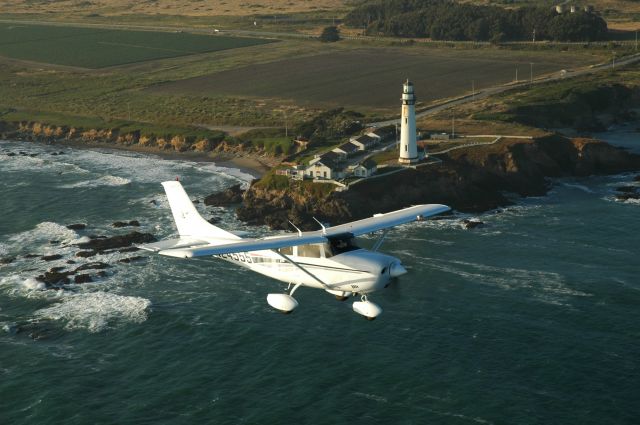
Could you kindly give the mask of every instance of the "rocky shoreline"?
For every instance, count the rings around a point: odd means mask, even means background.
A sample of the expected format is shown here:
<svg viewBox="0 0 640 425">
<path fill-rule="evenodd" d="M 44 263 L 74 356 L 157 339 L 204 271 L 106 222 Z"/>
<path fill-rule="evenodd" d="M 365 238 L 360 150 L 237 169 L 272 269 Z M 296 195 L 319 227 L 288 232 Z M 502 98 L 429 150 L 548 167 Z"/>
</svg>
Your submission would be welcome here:
<svg viewBox="0 0 640 425">
<path fill-rule="evenodd" d="M 207 139 L 194 140 L 178 135 L 167 137 L 148 137 L 136 132 L 122 133 L 113 129 L 92 129 L 86 130 L 69 127 L 57 126 L 36 122 L 14 122 L 0 121 L 0 140 L 10 140 L 72 147 L 79 149 L 111 149 L 157 155 L 165 159 L 176 159 L 196 161 L 215 162 L 222 166 L 237 168 L 257 178 L 265 174 L 278 162 L 277 158 L 271 157 L 261 152 L 256 152 L 245 149 L 243 145 L 232 145 L 224 141 L 214 142 Z"/>
<path fill-rule="evenodd" d="M 579 138 L 571 139 L 556 134 L 532 140 L 504 141 L 491 146 L 460 149 L 442 157 L 442 164 L 424 166 L 380 178 L 368 180 L 353 186 L 347 191 L 324 194 L 319 191 L 310 192 L 307 186 L 294 181 L 287 189 L 269 189 L 255 183 L 241 196 L 237 187 L 207 198 L 210 205 L 238 204 L 237 217 L 250 224 L 267 225 L 274 229 L 290 229 L 289 220 L 304 229 L 314 229 L 318 226 L 313 217 L 332 224 L 337 224 L 405 207 L 413 204 L 432 203 L 446 204 L 461 212 L 482 212 L 513 204 L 513 196 L 541 196 L 548 192 L 551 178 L 614 174 L 640 170 L 640 156 L 597 140 Z"/>
</svg>

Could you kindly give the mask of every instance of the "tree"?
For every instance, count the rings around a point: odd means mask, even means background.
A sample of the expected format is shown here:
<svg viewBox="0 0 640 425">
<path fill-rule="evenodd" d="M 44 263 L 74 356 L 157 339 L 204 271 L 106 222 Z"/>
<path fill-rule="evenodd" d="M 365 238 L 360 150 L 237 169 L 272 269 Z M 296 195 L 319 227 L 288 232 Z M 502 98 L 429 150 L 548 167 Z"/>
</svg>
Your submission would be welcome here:
<svg viewBox="0 0 640 425">
<path fill-rule="evenodd" d="M 338 28 L 334 26 L 330 26 L 324 28 L 321 35 L 320 36 L 320 41 L 325 42 L 335 42 L 340 40 L 340 36 Z"/>
</svg>

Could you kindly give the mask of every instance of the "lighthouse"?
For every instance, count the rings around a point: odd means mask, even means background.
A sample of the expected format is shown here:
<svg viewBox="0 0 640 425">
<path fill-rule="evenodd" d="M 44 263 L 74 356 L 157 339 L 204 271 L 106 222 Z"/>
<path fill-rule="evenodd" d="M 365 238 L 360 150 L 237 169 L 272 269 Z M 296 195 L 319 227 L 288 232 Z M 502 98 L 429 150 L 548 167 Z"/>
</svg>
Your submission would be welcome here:
<svg viewBox="0 0 640 425">
<path fill-rule="evenodd" d="M 416 98 L 414 92 L 414 85 L 407 79 L 403 86 L 401 120 L 401 128 L 400 143 L 399 162 L 402 164 L 411 164 L 419 161 L 417 149 L 415 113 L 415 104 Z"/>
</svg>

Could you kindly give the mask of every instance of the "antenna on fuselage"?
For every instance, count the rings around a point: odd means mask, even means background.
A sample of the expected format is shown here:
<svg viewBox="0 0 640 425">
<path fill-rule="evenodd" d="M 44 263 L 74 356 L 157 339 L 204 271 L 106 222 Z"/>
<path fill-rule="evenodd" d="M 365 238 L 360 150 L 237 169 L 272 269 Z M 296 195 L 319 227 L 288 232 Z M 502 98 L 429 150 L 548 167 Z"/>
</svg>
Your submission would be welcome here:
<svg viewBox="0 0 640 425">
<path fill-rule="evenodd" d="M 318 220 L 314 217 L 311 217 L 321 226 L 322 230 L 322 234 L 325 235 L 326 235 L 326 229 L 325 225 Z"/>
<path fill-rule="evenodd" d="M 294 223 L 289 220 L 288 222 L 297 230 L 299 236 L 302 237 L 302 232 Z"/>
</svg>

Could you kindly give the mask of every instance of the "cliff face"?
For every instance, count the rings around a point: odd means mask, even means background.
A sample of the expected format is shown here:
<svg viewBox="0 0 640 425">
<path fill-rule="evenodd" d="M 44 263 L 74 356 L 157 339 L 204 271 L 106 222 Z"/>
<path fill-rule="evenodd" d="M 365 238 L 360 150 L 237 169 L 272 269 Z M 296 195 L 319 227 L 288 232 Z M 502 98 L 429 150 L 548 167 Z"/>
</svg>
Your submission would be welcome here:
<svg viewBox="0 0 640 425">
<path fill-rule="evenodd" d="M 567 139 L 557 135 L 530 141 L 504 142 L 493 145 L 454 151 L 438 165 L 428 165 L 380 178 L 367 180 L 353 186 L 347 191 L 320 195 L 308 193 L 302 185 L 287 189 L 268 190 L 254 183 L 244 195 L 242 203 L 237 212 L 240 219 L 255 224 L 265 224 L 278 229 L 290 228 L 288 220 L 307 229 L 318 228 L 312 217 L 335 224 L 401 208 L 414 204 L 431 203 L 446 204 L 459 211 L 474 212 L 487 211 L 510 203 L 503 193 L 509 192 L 524 196 L 539 196 L 548 192 L 548 177 L 586 176 L 597 174 L 609 174 L 640 169 L 640 157 L 598 141 L 583 139 Z"/>
<path fill-rule="evenodd" d="M 14 122 L 0 121 L 0 138 L 24 140 L 33 142 L 52 143 L 72 142 L 77 143 L 102 143 L 111 145 L 116 148 L 137 147 L 150 151 L 167 152 L 192 152 L 220 154 L 226 154 L 234 156 L 251 154 L 276 158 L 274 155 L 249 143 L 232 143 L 226 140 L 223 132 L 205 137 L 179 134 L 151 135 L 142 134 L 140 130 L 125 131 L 115 128 L 80 128 L 51 125 L 39 122 Z"/>
</svg>

